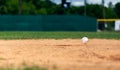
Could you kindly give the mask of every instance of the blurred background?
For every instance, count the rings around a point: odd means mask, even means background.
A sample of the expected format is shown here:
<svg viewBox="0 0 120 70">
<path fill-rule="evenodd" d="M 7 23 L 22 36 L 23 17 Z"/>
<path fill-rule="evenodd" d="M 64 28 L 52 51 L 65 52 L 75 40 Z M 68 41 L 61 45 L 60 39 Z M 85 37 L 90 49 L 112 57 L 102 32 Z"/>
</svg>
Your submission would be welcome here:
<svg viewBox="0 0 120 70">
<path fill-rule="evenodd" d="M 99 29 L 102 30 L 114 30 L 115 22 L 115 20 L 120 18 L 120 0 L 0 0 L 0 14 L 3 15 L 77 15 L 88 16 L 93 17 L 98 19 L 98 24 L 99 22 Z M 99 19 L 101 19 L 103 20 L 99 20 Z M 113 20 L 110 20 L 111 18 Z M 106 20 L 104 20 L 105 18 Z M 109 20 L 107 20 L 108 18 Z"/>
<path fill-rule="evenodd" d="M 1 15 L 6 14 L 13 14 L 11 15 L 23 14 L 30 15 L 28 14 L 39 15 L 37 14 L 44 15 L 57 14 L 59 15 L 64 14 L 68 15 L 73 14 L 71 15 L 75 14 L 80 15 L 90 16 L 98 18 L 119 18 L 120 16 L 120 1 L 118 0 L 104 0 L 106 1 L 102 0 L 0 0 L 0 13 Z M 103 10 L 104 8 L 105 13 L 103 17 Z"/>
</svg>

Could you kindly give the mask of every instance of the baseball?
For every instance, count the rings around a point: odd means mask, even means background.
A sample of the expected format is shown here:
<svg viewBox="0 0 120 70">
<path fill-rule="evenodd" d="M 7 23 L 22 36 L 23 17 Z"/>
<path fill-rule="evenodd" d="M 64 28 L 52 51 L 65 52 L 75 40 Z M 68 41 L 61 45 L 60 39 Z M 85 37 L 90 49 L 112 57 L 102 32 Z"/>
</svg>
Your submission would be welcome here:
<svg viewBox="0 0 120 70">
<path fill-rule="evenodd" d="M 82 40 L 83 43 L 87 43 L 88 42 L 88 38 L 87 37 L 83 37 Z"/>
</svg>

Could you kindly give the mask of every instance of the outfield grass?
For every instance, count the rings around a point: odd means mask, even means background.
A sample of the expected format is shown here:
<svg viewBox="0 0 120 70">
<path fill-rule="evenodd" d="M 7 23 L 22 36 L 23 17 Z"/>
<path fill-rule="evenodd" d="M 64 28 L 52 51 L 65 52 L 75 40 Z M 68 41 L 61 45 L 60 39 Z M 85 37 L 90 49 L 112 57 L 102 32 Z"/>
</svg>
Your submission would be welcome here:
<svg viewBox="0 0 120 70">
<path fill-rule="evenodd" d="M 74 39 L 80 39 L 84 36 L 86 36 L 90 38 L 94 38 L 107 39 L 120 39 L 120 32 L 24 32 L 26 31 L 22 32 L 18 31 L 19 32 L 9 32 L 11 31 L 7 32 L 6 31 L 4 32 L 0 32 L 0 39 L 65 39 L 69 38 Z"/>
</svg>

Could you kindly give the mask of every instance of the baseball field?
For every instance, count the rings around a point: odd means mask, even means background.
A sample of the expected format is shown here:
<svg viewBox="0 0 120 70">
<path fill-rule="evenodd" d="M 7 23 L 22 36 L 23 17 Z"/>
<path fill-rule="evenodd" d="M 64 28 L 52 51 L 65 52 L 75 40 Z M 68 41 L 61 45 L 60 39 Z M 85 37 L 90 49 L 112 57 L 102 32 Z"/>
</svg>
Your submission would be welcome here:
<svg viewBox="0 0 120 70">
<path fill-rule="evenodd" d="M 120 68 L 120 32 L 12 32 L 8 31 L 10 32 L 0 32 L 0 70 L 119 70 Z M 85 36 L 89 38 L 89 40 L 86 45 L 82 43 L 81 38 Z"/>
</svg>

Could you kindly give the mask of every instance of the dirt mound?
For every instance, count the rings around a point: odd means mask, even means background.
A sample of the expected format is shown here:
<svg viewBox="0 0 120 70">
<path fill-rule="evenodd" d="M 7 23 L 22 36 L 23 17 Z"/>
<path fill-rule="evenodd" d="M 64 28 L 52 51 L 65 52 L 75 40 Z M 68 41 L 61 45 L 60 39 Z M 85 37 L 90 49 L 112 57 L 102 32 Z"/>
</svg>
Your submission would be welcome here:
<svg viewBox="0 0 120 70">
<path fill-rule="evenodd" d="M 120 40 L 116 40 L 96 39 L 90 39 L 88 43 L 87 44 L 83 44 L 81 40 L 82 39 L 57 39 L 59 40 L 51 39 L 41 39 L 37 40 L 0 40 L 0 66 L 4 67 L 12 65 L 13 66 L 20 66 L 25 63 L 29 65 L 37 65 L 46 67 L 52 70 L 55 68 L 58 70 L 119 70 L 120 68 Z"/>
</svg>

